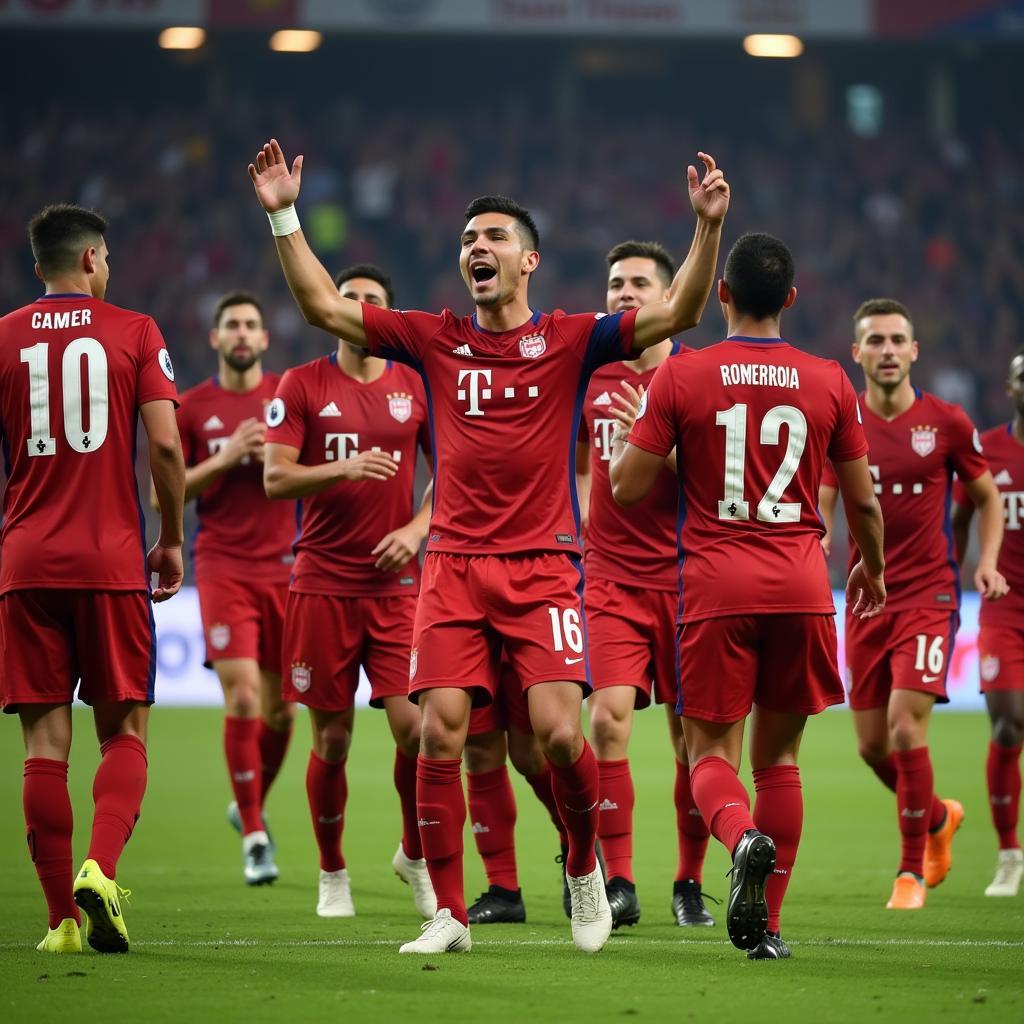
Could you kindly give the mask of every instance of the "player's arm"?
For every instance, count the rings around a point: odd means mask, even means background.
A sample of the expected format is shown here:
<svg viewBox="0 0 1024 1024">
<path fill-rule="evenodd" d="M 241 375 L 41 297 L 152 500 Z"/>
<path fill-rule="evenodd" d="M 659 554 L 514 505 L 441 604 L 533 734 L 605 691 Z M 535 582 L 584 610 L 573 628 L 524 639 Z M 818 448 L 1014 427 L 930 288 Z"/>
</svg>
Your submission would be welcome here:
<svg viewBox="0 0 1024 1024">
<path fill-rule="evenodd" d="M 825 527 L 825 533 L 819 541 L 827 558 L 831 551 L 831 544 L 835 519 L 835 515 L 839 494 L 838 488 L 822 483 L 819 488 L 819 512 Z"/>
<path fill-rule="evenodd" d="M 614 443 L 612 458 L 609 469 L 613 498 L 619 505 L 628 506 L 638 503 L 649 493 L 666 461 L 664 456 L 655 454 L 624 441 Z"/>
<path fill-rule="evenodd" d="M 698 153 L 705 167 L 704 179 L 699 179 L 696 169 L 692 165 L 687 168 L 688 186 L 691 204 L 698 218 L 691 248 L 670 287 L 668 297 L 663 301 L 644 305 L 638 310 L 635 321 L 633 345 L 634 350 L 644 349 L 698 324 L 715 280 L 723 221 L 729 205 L 730 189 L 721 170 L 717 168 L 713 157 L 704 153 Z"/>
<path fill-rule="evenodd" d="M 955 547 L 955 554 L 958 565 L 962 568 L 968 552 L 970 527 L 976 508 L 965 494 L 958 494 L 956 499 L 951 518 L 951 524 Z M 958 482 L 956 490 L 967 491 L 962 482 Z"/>
<path fill-rule="evenodd" d="M 271 139 L 258 154 L 255 163 L 247 167 L 260 203 L 271 217 L 279 258 L 289 287 L 306 321 L 341 339 L 362 347 L 367 346 L 361 303 L 341 296 L 329 274 L 309 247 L 294 212 L 294 204 L 299 194 L 303 156 L 296 156 L 290 171 L 277 139 Z"/>
<path fill-rule="evenodd" d="M 411 521 L 399 528 L 386 534 L 375 546 L 371 554 L 378 557 L 374 566 L 383 572 L 397 572 L 415 558 L 429 530 L 433 499 L 433 478 L 426 485 L 419 509 Z M 431 459 L 425 455 L 428 468 L 432 473 Z"/>
<path fill-rule="evenodd" d="M 986 471 L 973 480 L 962 483 L 971 502 L 977 510 L 979 518 L 978 523 L 980 550 L 978 565 L 974 575 L 975 586 L 982 597 L 992 600 L 1004 596 L 1009 590 L 1008 584 L 996 566 L 1003 537 L 1004 525 L 1003 503 L 990 471 Z"/>
<path fill-rule="evenodd" d="M 590 445 L 588 440 L 579 440 L 576 446 L 575 471 L 576 488 L 580 512 L 581 532 L 585 533 L 589 524 L 589 515 L 592 481 L 592 470 Z"/>
<path fill-rule="evenodd" d="M 625 393 L 621 394 L 616 392 L 611 395 L 612 403 L 608 411 L 616 423 L 611 440 L 613 447 L 627 438 L 638 415 L 645 390 L 642 384 L 636 389 L 623 379 L 620 383 Z M 674 447 L 665 458 L 664 463 L 673 473 L 677 473 L 677 454 Z"/>
<path fill-rule="evenodd" d="M 314 466 L 301 464 L 299 460 L 300 450 L 292 446 L 268 441 L 264 453 L 264 490 L 270 499 L 298 499 L 317 494 L 341 480 L 386 480 L 394 476 L 398 467 L 390 455 L 377 451 L 362 452 L 352 458 L 330 461 Z"/>
<path fill-rule="evenodd" d="M 853 613 L 862 618 L 870 618 L 882 611 L 886 598 L 884 579 L 884 527 L 880 505 L 874 492 L 874 484 L 868 466 L 867 455 L 851 461 L 834 461 L 832 465 L 843 500 L 850 532 L 859 550 L 860 559 L 851 572 L 847 585 L 847 601 Z M 832 510 L 836 507 L 833 495 Z"/>
<path fill-rule="evenodd" d="M 184 536 L 183 515 L 185 476 L 185 466 L 173 402 L 162 399 L 143 403 L 140 407 L 140 414 L 148 440 L 151 473 L 160 513 L 160 531 L 158 539 L 147 555 L 147 571 L 158 574 L 158 585 L 152 592 L 153 601 L 160 602 L 172 597 L 180 588 L 183 578 L 182 547 Z"/>
</svg>

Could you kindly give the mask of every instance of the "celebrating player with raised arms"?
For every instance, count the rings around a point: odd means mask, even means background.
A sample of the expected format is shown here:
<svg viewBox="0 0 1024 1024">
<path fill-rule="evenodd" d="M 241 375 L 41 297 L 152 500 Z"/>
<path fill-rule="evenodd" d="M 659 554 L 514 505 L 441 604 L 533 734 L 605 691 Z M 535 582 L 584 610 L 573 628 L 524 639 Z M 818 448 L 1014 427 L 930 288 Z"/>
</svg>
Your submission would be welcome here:
<svg viewBox="0 0 1024 1024">
<path fill-rule="evenodd" d="M 300 527 L 285 620 L 283 696 L 309 706 L 314 734 L 305 781 L 320 860 L 318 915 L 345 918 L 356 914 L 342 844 L 347 789 L 346 763 L 352 739 L 355 696 L 362 664 L 371 684 L 371 705 L 385 710 L 395 742 L 394 779 L 401 806 L 404 835 L 391 863 L 396 873 L 411 886 L 417 911 L 431 919 L 437 906 L 421 851 L 416 815 L 415 772 L 420 716 L 407 699 L 410 649 L 420 574 L 418 555 L 430 518 L 430 484 L 416 512 L 414 494 L 417 448 L 429 460 L 431 451 L 426 399 L 418 376 L 406 367 L 369 355 L 341 339 L 335 352 L 286 372 L 266 413 L 269 428 L 264 472 L 266 492 L 271 498 L 300 499 Z M 335 280 L 341 297 L 382 309 L 393 303 L 390 279 L 375 265 L 357 265 L 341 271 Z"/>
<path fill-rule="evenodd" d="M 577 473 L 586 480 L 581 490 L 590 498 L 585 550 L 586 583 L 585 600 L 593 693 L 589 700 L 591 734 L 601 778 L 599 833 L 608 875 L 607 892 L 615 926 L 636 924 L 641 914 L 632 871 L 634 789 L 627 755 L 634 708 L 646 708 L 652 701 L 666 708 L 670 742 L 676 759 L 675 796 L 679 859 L 670 905 L 678 926 L 713 926 L 701 897 L 701 874 L 709 833 L 692 800 L 681 721 L 674 708 L 677 700 L 675 628 L 678 600 L 678 568 L 676 543 L 677 479 L 668 467 L 663 468 L 650 494 L 636 507 L 625 511 L 614 501 L 608 474 L 621 391 L 643 394 L 660 364 L 686 347 L 667 339 L 646 350 L 635 360 L 607 364 L 593 374 L 584 404 L 580 443 L 577 448 Z M 608 252 L 607 312 L 621 312 L 663 299 L 676 271 L 669 253 L 658 243 L 627 241 Z"/>
<path fill-rule="evenodd" d="M 225 698 L 224 749 L 234 800 L 228 810 L 229 819 L 242 835 L 244 880 L 252 886 L 273 882 L 279 876 L 262 812 L 266 795 L 281 766 L 291 734 L 294 710 L 281 699 L 281 638 L 295 530 L 294 503 L 268 501 L 263 489 L 264 415 L 278 383 L 278 374 L 264 373 L 261 360 L 269 342 L 258 297 L 237 290 L 221 297 L 215 305 L 209 343 L 219 358 L 217 374 L 183 394 L 177 416 L 187 465 L 185 499 L 196 498 L 197 527 L 192 554 L 206 644 L 206 659 L 218 676 Z"/>
<path fill-rule="evenodd" d="M 872 620 L 861 620 L 848 609 L 846 620 L 846 654 L 849 695 L 860 755 L 881 781 L 896 793 L 902 855 L 888 909 L 915 910 L 924 906 L 926 889 L 943 881 L 951 864 L 951 841 L 963 818 L 962 805 L 936 797 L 926 733 L 933 705 L 946 702 L 946 678 L 959 618 L 960 584 L 949 523 L 951 490 L 955 472 L 980 513 L 981 555 L 974 582 L 989 600 L 1003 596 L 1007 585 L 995 567 L 1003 530 L 1002 505 L 973 426 L 962 409 L 912 387 L 909 372 L 919 353 L 910 314 L 902 304 L 892 299 L 869 299 L 854 314 L 853 358 L 864 371 L 865 389 L 858 402 L 867 439 L 873 486 L 884 513 L 888 598 L 885 613 Z M 826 469 L 820 494 L 821 513 L 829 531 L 837 499 L 836 474 Z"/>
<path fill-rule="evenodd" d="M 872 616 L 884 605 L 882 519 L 872 489 L 854 391 L 839 364 L 794 349 L 779 336 L 781 314 L 795 302 L 793 258 L 782 241 L 763 234 L 746 234 L 731 249 L 718 287 L 729 335 L 722 343 L 666 361 L 657 372 L 626 443 L 617 444 L 610 471 L 614 496 L 621 504 L 636 504 L 657 485 L 667 456 L 679 461 L 679 696 L 694 800 L 711 831 L 733 855 L 733 870 L 727 917 L 730 939 L 757 960 L 789 957 L 780 933 L 780 912 L 801 836 L 803 809 L 797 756 L 806 718 L 844 699 L 836 664 L 834 609 L 820 538 L 824 531 L 816 511 L 817 492 L 826 457 L 835 464 L 862 559 L 852 568 L 848 589 L 852 612 Z M 757 796 L 753 811 L 738 775 L 745 719 L 754 707 L 749 753 Z"/>
<path fill-rule="evenodd" d="M 702 154 L 705 176 L 688 167 L 689 192 L 698 220 L 693 246 L 665 301 L 612 315 L 544 313 L 528 305 L 528 283 L 540 260 L 537 229 L 527 210 L 505 197 L 482 197 L 469 205 L 460 240 L 460 270 L 476 309 L 471 317 L 383 310 L 339 295 L 300 231 L 294 205 L 299 192 L 302 157 L 289 169 L 279 145 L 272 140 L 248 169 L 260 201 L 268 212 L 287 279 L 306 320 L 378 356 L 394 358 L 418 369 L 428 390 L 435 447 L 435 500 L 410 662 L 410 696 L 420 704 L 422 731 L 417 773 L 417 804 L 423 848 L 438 901 L 438 914 L 405 952 L 436 953 L 470 949 L 462 870 L 462 834 L 466 811 L 459 773 L 471 705 L 488 703 L 496 689 L 502 647 L 527 693 L 531 723 L 553 771 L 553 788 L 570 844 L 567 858 L 574 942 L 586 952 L 601 949 L 610 933 L 611 917 L 594 851 L 598 814 L 598 770 L 580 725 L 581 700 L 589 685 L 582 608 L 582 575 L 573 464 L 579 412 L 590 374 L 598 365 L 631 356 L 698 322 L 713 280 L 729 187 L 710 156 Z"/>
<path fill-rule="evenodd" d="M 87 942 L 99 952 L 126 952 L 130 946 L 121 901 L 128 893 L 116 883 L 118 859 L 138 819 L 147 779 L 146 735 L 156 668 L 155 631 L 151 602 L 173 597 L 182 581 L 184 463 L 174 413 L 177 397 L 172 366 L 162 335 L 151 318 L 104 302 L 109 275 L 105 220 L 95 212 L 59 203 L 34 216 L 28 230 L 44 297 L 0 319 L 0 422 L 8 466 L 0 547 L 0 699 L 4 712 L 19 714 L 26 748 L 23 794 L 28 846 L 49 910 L 49 931 L 37 948 L 54 953 L 81 952 L 79 907 L 88 915 Z M 71 704 L 77 687 L 78 698 L 91 705 L 102 756 L 92 786 L 95 809 L 87 856 L 77 877 L 72 874 L 72 809 L 67 782 L 72 733 Z M 149 458 L 160 510 L 160 537 L 147 554 L 135 470 L 136 431 L 140 416 L 148 438 Z M 150 592 L 150 575 L 159 579 Z"/>
<path fill-rule="evenodd" d="M 1024 873 L 1024 861 L 1017 832 L 1021 787 L 1020 759 L 1024 737 L 1024 349 L 1011 359 L 1006 390 L 1014 408 L 1014 419 L 981 435 L 981 442 L 1003 504 L 1004 534 L 997 567 L 1011 589 L 1003 599 L 982 598 L 979 641 L 981 684 L 992 723 L 986 773 L 991 813 L 999 844 L 996 875 L 985 891 L 986 896 L 1016 896 Z M 968 488 L 960 480 L 956 481 L 953 526 L 960 562 L 966 553 L 968 530 L 975 506 Z"/>
</svg>

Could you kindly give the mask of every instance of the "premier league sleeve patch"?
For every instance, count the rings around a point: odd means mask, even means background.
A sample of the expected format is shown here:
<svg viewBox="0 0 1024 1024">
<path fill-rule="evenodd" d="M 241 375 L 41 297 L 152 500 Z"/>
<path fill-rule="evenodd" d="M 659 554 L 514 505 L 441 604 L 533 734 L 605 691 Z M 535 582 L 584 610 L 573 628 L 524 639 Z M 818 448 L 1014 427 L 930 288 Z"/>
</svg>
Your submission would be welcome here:
<svg viewBox="0 0 1024 1024">
<path fill-rule="evenodd" d="M 162 372 L 169 381 L 174 382 L 175 378 L 172 361 L 168 351 L 165 348 L 160 350 L 157 356 L 158 364 Z"/>
<path fill-rule="evenodd" d="M 286 414 L 285 404 L 282 398 L 276 396 L 267 407 L 265 416 L 267 425 L 272 428 L 279 426 L 284 422 Z"/>
</svg>

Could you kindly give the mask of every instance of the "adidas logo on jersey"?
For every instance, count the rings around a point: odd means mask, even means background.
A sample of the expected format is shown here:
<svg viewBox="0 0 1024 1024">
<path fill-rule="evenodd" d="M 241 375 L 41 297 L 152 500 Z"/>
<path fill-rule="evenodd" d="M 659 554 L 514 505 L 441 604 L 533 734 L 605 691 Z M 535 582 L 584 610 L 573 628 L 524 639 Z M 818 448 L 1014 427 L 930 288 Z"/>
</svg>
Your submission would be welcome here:
<svg viewBox="0 0 1024 1024">
<path fill-rule="evenodd" d="M 612 404 L 612 399 L 608 392 L 604 391 L 594 401 L 594 406 L 607 406 Z"/>
<path fill-rule="evenodd" d="M 203 430 L 218 430 L 224 428 L 224 424 L 219 417 L 215 414 L 208 419 L 203 425 Z"/>
<path fill-rule="evenodd" d="M 453 354 L 472 357 L 474 355 L 467 344 L 464 344 L 452 350 Z"/>
<path fill-rule="evenodd" d="M 321 409 L 318 415 L 321 417 L 339 417 L 342 415 L 341 411 L 337 406 L 335 402 L 331 401 Z"/>
<path fill-rule="evenodd" d="M 1004 468 L 995 477 L 993 482 L 997 485 L 1010 485 L 1014 482 L 1008 471 Z"/>
<path fill-rule="evenodd" d="M 600 802 L 599 811 L 607 811 L 618 810 L 618 804 L 607 798 L 605 798 Z"/>
</svg>

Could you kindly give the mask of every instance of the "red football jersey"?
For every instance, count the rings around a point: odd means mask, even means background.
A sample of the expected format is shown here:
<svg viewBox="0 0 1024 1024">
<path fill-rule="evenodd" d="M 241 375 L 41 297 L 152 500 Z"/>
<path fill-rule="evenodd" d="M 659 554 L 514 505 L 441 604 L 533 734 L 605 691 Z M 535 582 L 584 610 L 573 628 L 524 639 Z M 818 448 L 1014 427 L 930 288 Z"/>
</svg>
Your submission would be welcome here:
<svg viewBox="0 0 1024 1024">
<path fill-rule="evenodd" d="M 144 524 L 135 474 L 136 432 L 139 406 L 154 400 L 178 401 L 171 362 L 159 329 L 151 318 L 80 294 L 49 295 L 0 319 L 0 421 L 8 471 L 0 546 L 0 593 L 25 588 L 148 590 Z"/>
<path fill-rule="evenodd" d="M 613 314 L 538 313 L 517 329 L 494 334 L 478 327 L 475 316 L 459 318 L 447 309 L 438 315 L 388 310 L 363 304 L 364 323 L 371 352 L 403 361 L 417 369 L 426 383 L 435 453 L 435 501 L 427 550 L 464 554 L 508 555 L 526 552 L 579 552 L 579 512 L 575 484 L 575 451 L 580 413 L 590 375 L 598 365 L 630 356 L 636 310 Z"/>
<path fill-rule="evenodd" d="M 1014 436 L 1012 422 L 987 431 L 981 435 L 981 442 L 987 462 L 1003 501 L 1005 524 L 1003 539 L 998 559 L 998 568 L 1010 585 L 1010 592 L 999 600 L 982 600 L 980 619 L 981 625 L 1011 625 L 1019 628 L 1024 621 L 1024 445 Z M 962 505 L 971 504 L 971 499 L 962 482 L 958 478 L 954 490 L 955 501 Z"/>
<path fill-rule="evenodd" d="M 826 458 L 851 461 L 867 453 L 852 386 L 839 364 L 795 349 L 780 339 L 734 338 L 665 362 L 659 367 L 628 441 L 662 457 L 677 447 L 680 496 L 680 622 L 689 622 L 724 616 L 783 613 L 826 613 L 834 611 L 826 564 L 819 542 L 824 530 L 817 513 L 818 489 Z"/>
<path fill-rule="evenodd" d="M 579 440 L 589 444 L 591 451 L 591 483 L 589 521 L 584 550 L 585 568 L 588 576 L 610 580 L 628 586 L 674 591 L 678 588 L 677 516 L 677 477 L 667 466 L 660 473 L 650 494 L 641 502 L 627 509 L 617 505 L 612 495 L 609 474 L 612 435 L 616 422 L 609 414 L 613 393 L 622 391 L 620 381 L 625 380 L 634 387 L 649 388 L 658 366 L 638 374 L 622 361 L 601 366 L 592 376 L 584 405 Z M 672 356 L 691 349 L 678 343 L 673 343 Z"/>
<path fill-rule="evenodd" d="M 191 550 L 196 579 L 217 576 L 287 582 L 294 559 L 291 546 L 296 534 L 296 510 L 294 501 L 269 501 L 263 487 L 262 462 L 247 460 L 222 475 L 196 498 L 197 526 Z M 253 417 L 262 422 L 280 378 L 277 374 L 265 373 L 259 385 L 247 393 L 230 392 L 221 387 L 216 376 L 183 394 L 177 416 L 187 466 L 198 465 L 219 451 L 242 421 Z"/>
<path fill-rule="evenodd" d="M 431 451 L 426 401 L 421 383 L 413 371 L 390 363 L 380 379 L 364 384 L 343 373 L 334 353 L 285 372 L 267 412 L 268 441 L 298 448 L 300 464 L 311 465 L 348 458 L 374 448 L 390 453 L 400 465 L 396 476 L 386 481 L 339 481 L 331 487 L 299 502 L 300 531 L 295 543 L 296 557 L 291 588 L 299 593 L 351 596 L 377 596 L 418 593 L 419 564 L 416 558 L 397 573 L 377 570 L 372 550 L 387 533 L 408 523 L 415 513 L 414 492 L 417 445 L 427 454 Z"/>
<path fill-rule="evenodd" d="M 861 394 L 859 404 L 869 448 L 869 462 L 884 520 L 885 578 L 887 592 L 886 613 L 918 608 L 944 608 L 954 611 L 959 608 L 960 588 L 950 521 L 951 493 L 954 473 L 966 480 L 976 479 L 988 469 L 976 430 L 961 408 L 915 388 L 916 400 L 909 410 L 889 422 L 871 412 Z M 831 487 L 839 487 L 833 471 L 828 467 L 821 483 Z M 860 557 L 851 537 L 849 569 Z"/>
</svg>

